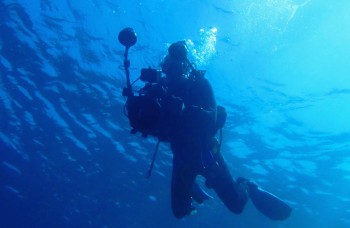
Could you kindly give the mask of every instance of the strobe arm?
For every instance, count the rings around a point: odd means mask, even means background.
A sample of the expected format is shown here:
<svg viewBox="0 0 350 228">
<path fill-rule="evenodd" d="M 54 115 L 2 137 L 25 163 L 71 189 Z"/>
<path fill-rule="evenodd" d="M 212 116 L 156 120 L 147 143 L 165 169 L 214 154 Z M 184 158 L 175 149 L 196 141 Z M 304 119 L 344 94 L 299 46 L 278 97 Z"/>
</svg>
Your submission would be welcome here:
<svg viewBox="0 0 350 228">
<path fill-rule="evenodd" d="M 128 58 L 128 52 L 130 47 L 136 44 L 137 38 L 135 31 L 131 28 L 124 28 L 126 29 L 121 30 L 118 36 L 118 39 L 121 44 L 125 46 L 124 59 L 124 68 L 126 76 L 126 82 L 127 84 L 123 91 L 122 95 L 127 97 L 132 96 L 133 96 L 132 87 L 130 81 L 130 69 L 129 71 L 130 66 L 130 62 Z"/>
</svg>

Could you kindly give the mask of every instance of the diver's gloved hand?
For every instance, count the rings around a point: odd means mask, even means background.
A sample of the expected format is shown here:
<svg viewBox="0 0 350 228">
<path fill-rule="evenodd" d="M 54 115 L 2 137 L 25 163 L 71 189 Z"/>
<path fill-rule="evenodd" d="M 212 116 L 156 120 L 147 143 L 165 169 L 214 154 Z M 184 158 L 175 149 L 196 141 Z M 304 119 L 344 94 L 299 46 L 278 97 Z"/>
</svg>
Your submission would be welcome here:
<svg viewBox="0 0 350 228">
<path fill-rule="evenodd" d="M 183 107 L 183 100 L 179 97 L 175 96 L 171 96 L 166 99 L 167 109 L 172 116 L 177 116 L 181 115 L 181 114 Z"/>
<path fill-rule="evenodd" d="M 149 95 L 156 98 L 165 98 L 167 95 L 167 87 L 166 87 L 160 83 L 157 83 L 153 84 L 146 84 L 144 88 L 142 89 L 148 91 L 148 95 Z"/>
<path fill-rule="evenodd" d="M 246 188 L 247 194 L 248 192 L 249 197 L 256 208 L 263 214 L 272 220 L 284 220 L 288 218 L 291 214 L 292 208 L 288 205 L 282 200 L 276 196 L 266 191 L 259 187 L 256 183 L 252 182 L 245 178 L 239 177 L 236 181 L 239 186 Z"/>
</svg>

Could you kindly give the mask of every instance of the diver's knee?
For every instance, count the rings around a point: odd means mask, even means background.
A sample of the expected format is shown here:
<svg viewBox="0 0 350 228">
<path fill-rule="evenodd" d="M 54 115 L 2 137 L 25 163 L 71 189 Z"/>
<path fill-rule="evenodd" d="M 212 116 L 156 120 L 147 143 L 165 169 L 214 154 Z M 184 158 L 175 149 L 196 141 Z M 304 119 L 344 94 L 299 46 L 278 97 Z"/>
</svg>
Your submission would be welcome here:
<svg viewBox="0 0 350 228">
<path fill-rule="evenodd" d="M 238 214 L 242 213 L 244 209 L 246 204 L 247 204 L 248 198 L 247 196 L 239 197 L 234 200 L 230 201 L 229 201 L 225 204 L 228 209 L 232 212 L 236 214 Z"/>
<path fill-rule="evenodd" d="M 186 210 L 175 208 L 173 206 L 172 210 L 173 214 L 177 219 L 181 219 L 185 217 L 188 213 Z"/>
<path fill-rule="evenodd" d="M 240 203 L 232 206 L 228 206 L 228 209 L 232 212 L 236 214 L 241 214 L 243 212 L 245 205 L 245 203 Z"/>
<path fill-rule="evenodd" d="M 196 213 L 196 209 L 191 204 L 186 204 L 180 205 L 175 203 L 175 205 L 173 202 L 172 209 L 173 214 L 176 218 L 180 219 L 188 215 L 191 215 Z"/>
</svg>

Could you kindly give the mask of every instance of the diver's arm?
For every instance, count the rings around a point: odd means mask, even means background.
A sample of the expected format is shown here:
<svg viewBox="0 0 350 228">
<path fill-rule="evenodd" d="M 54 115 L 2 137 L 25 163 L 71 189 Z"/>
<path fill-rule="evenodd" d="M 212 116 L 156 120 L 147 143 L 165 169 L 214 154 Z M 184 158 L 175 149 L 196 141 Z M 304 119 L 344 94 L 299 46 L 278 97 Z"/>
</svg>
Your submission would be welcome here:
<svg viewBox="0 0 350 228">
<path fill-rule="evenodd" d="M 183 113 L 186 118 L 192 126 L 196 128 L 207 129 L 207 130 L 211 129 L 210 132 L 215 131 L 216 121 L 216 113 L 217 109 L 216 106 L 216 102 L 213 90 L 208 80 L 202 77 L 199 81 L 194 82 L 195 84 L 191 88 L 189 92 L 188 97 L 186 104 L 186 108 L 185 108 Z"/>
<path fill-rule="evenodd" d="M 204 77 L 202 84 L 203 82 L 203 99 L 204 103 L 203 108 L 210 111 L 213 111 L 216 117 L 216 110 L 217 106 L 215 96 L 211 85 L 207 79 L 205 78 Z"/>
<path fill-rule="evenodd" d="M 217 108 L 216 100 L 215 97 L 214 92 L 211 85 L 207 79 L 206 78 L 202 78 L 198 83 L 198 87 L 196 93 L 198 97 L 199 102 L 199 106 L 205 111 L 212 121 L 214 123 L 216 122 Z"/>
</svg>

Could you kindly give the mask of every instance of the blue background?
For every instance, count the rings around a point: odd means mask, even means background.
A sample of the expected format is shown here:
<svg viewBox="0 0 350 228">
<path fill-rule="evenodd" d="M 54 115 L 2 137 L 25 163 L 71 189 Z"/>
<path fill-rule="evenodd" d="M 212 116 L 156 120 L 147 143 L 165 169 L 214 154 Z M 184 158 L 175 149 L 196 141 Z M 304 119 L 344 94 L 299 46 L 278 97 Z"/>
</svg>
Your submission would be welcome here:
<svg viewBox="0 0 350 228">
<path fill-rule="evenodd" d="M 350 27 L 349 0 L 261 0 L 257 1 L 209 0 L 158 1 L 72 0 L 11 1 L 1 0 L 0 6 L 0 227 L 350 227 L 350 118 Z M 206 77 L 212 82 L 218 102 L 227 108 L 228 118 L 224 131 L 222 150 L 234 177 L 243 176 L 256 181 L 259 185 L 286 200 L 294 208 L 291 218 L 282 222 L 271 221 L 261 215 L 249 202 L 243 214 L 235 215 L 228 211 L 213 192 L 208 190 L 216 198 L 198 206 L 198 213 L 182 220 L 174 219 L 170 207 L 171 152 L 167 144 L 162 144 L 151 179 L 145 178 L 156 144 L 154 139 L 129 134 L 128 120 L 123 114 L 125 99 L 121 95 L 125 80 L 124 72 L 117 68 L 123 64 L 124 47 L 116 41 L 119 31 L 126 27 L 133 27 L 137 33 L 138 43 L 129 50 L 132 80 L 138 77 L 141 68 L 151 66 L 156 68 L 172 42 L 187 39 L 190 50 L 190 59 L 207 72 Z M 142 83 L 136 83 L 135 88 L 141 87 Z"/>
</svg>

